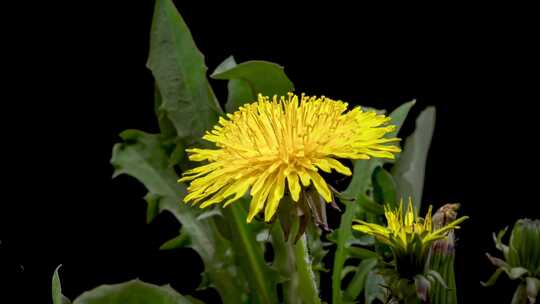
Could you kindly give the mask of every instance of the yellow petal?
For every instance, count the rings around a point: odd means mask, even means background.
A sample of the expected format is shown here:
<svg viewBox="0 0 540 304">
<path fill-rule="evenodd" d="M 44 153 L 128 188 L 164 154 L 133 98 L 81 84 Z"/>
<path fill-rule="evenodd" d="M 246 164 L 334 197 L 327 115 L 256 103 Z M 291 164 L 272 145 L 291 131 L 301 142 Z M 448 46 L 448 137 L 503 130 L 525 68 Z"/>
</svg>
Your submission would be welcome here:
<svg viewBox="0 0 540 304">
<path fill-rule="evenodd" d="M 299 199 L 301 189 L 299 181 L 299 178 L 296 172 L 290 172 L 287 176 L 289 191 L 293 200 L 293 201 L 297 202 Z"/>
<path fill-rule="evenodd" d="M 276 180 L 272 190 L 271 190 L 269 198 L 265 208 L 265 221 L 268 222 L 270 221 L 278 208 L 280 201 L 284 195 L 285 183 L 285 176 L 282 169 L 278 173 L 277 180 Z"/>
<path fill-rule="evenodd" d="M 304 187 L 308 187 L 310 184 L 310 176 L 305 169 L 301 168 L 297 171 L 300 178 L 301 182 Z"/>
<path fill-rule="evenodd" d="M 330 173 L 331 173 L 331 167 L 327 159 L 318 159 L 314 161 L 314 165 L 315 165 L 319 168 L 325 172 Z"/>
<path fill-rule="evenodd" d="M 335 169 L 338 173 L 349 176 L 353 174 L 352 173 L 350 169 L 339 162 L 339 161 L 332 158 L 328 158 L 326 159 L 331 167 Z"/>
<path fill-rule="evenodd" d="M 264 207 L 265 202 L 268 195 L 274 183 L 274 177 L 272 174 L 265 182 L 262 188 L 263 189 L 253 196 L 250 206 L 250 209 L 248 214 L 247 221 L 249 223 L 253 220 L 254 216 L 260 212 Z"/>
<path fill-rule="evenodd" d="M 324 179 L 316 172 L 314 171 L 307 171 L 311 179 L 312 179 L 316 189 L 326 202 L 331 202 L 332 200 L 332 195 L 330 190 Z"/>
</svg>

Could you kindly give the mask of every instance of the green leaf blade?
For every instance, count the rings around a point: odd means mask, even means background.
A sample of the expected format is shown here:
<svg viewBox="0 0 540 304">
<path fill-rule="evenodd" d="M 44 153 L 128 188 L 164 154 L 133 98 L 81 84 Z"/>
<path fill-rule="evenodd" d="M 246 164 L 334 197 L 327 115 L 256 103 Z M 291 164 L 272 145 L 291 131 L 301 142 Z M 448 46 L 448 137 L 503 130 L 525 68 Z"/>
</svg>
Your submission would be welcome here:
<svg viewBox="0 0 540 304">
<path fill-rule="evenodd" d="M 245 103 L 256 101 L 257 97 L 259 93 L 265 96 L 284 95 L 294 90 L 293 84 L 286 75 L 283 67 L 271 62 L 257 60 L 249 61 L 238 64 L 235 61 L 233 56 L 230 56 L 220 64 L 212 74 L 211 77 L 215 79 L 229 80 L 229 95 L 226 107 L 227 112 L 233 112 Z"/>
<path fill-rule="evenodd" d="M 344 299 L 347 301 L 354 301 L 360 294 L 364 289 L 366 282 L 367 277 L 369 273 L 377 264 L 377 258 L 374 257 L 363 260 L 357 268 L 356 273 L 347 287 L 344 294 Z"/>
<path fill-rule="evenodd" d="M 269 267 L 264 260 L 264 253 L 261 245 L 257 241 L 254 229 L 256 225 L 251 225 L 246 222 L 247 213 L 242 205 L 248 203 L 244 198 L 228 207 L 223 209 L 224 215 L 228 221 L 231 232 L 232 240 L 232 244 L 235 249 L 237 263 L 244 272 L 250 286 L 255 292 L 255 297 L 259 299 L 260 303 L 274 303 L 277 298 L 276 289 L 278 278 L 277 272 Z"/>
<path fill-rule="evenodd" d="M 142 304 L 146 303 L 159 304 L 192 304 L 197 302 L 192 301 L 175 291 L 169 286 L 159 286 L 143 282 L 139 280 L 134 280 L 123 283 L 110 285 L 102 285 L 92 290 L 85 292 L 76 299 L 72 304 Z"/>
<path fill-rule="evenodd" d="M 71 303 L 67 297 L 63 296 L 59 274 L 59 269 L 60 269 L 62 265 L 59 265 L 55 270 L 52 279 L 52 298 L 53 304 L 69 304 Z"/>
<path fill-rule="evenodd" d="M 393 170 L 393 175 L 396 182 L 399 197 L 406 201 L 410 196 L 414 204 L 415 210 L 419 210 L 421 204 L 424 182 L 426 162 L 435 126 L 435 107 L 428 107 L 420 114 L 416 121 L 416 129 L 414 133 L 407 138 L 404 148 Z"/>
<path fill-rule="evenodd" d="M 158 112 L 163 111 L 176 130 L 177 135 L 182 138 L 190 137 L 195 138 L 200 137 L 205 131 L 210 129 L 215 123 L 221 110 L 206 77 L 207 70 L 202 53 L 198 50 L 187 26 L 171 0 L 156 0 L 150 40 L 150 51 L 147 65 L 154 75 L 161 100 Z"/>
<path fill-rule="evenodd" d="M 115 168 L 114 177 L 124 173 L 130 175 L 142 182 L 154 198 L 158 200 L 158 213 L 166 210 L 172 213 L 182 225 L 182 230 L 191 238 L 190 247 L 196 250 L 203 260 L 205 267 L 205 275 L 212 281 L 213 285 L 218 291 L 224 303 L 241 303 L 247 291 L 246 281 L 238 271 L 236 267 L 233 254 L 228 254 L 231 245 L 220 233 L 212 217 L 200 218 L 200 209 L 188 206 L 181 201 L 186 193 L 186 185 L 177 183 L 178 177 L 174 170 L 169 164 L 169 158 L 163 147 L 161 135 L 151 134 L 135 130 L 127 130 L 120 135 L 125 141 L 114 146 L 111 162 Z"/>
<path fill-rule="evenodd" d="M 395 137 L 397 136 L 407 117 L 412 107 L 416 104 L 416 100 L 412 100 L 412 101 L 404 103 L 393 111 L 392 112 L 389 116 L 391 119 L 390 123 L 396 126 L 396 129 L 394 131 L 387 134 L 387 137 L 392 138 L 390 137 Z"/>
</svg>

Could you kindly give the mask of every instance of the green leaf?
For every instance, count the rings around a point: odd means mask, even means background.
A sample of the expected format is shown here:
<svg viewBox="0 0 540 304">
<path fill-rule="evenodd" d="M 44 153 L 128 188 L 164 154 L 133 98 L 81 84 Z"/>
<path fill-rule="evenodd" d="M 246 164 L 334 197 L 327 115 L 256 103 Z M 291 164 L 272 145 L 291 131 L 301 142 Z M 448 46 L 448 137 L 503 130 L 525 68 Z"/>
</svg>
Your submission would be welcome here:
<svg viewBox="0 0 540 304">
<path fill-rule="evenodd" d="M 371 159 L 367 160 L 357 160 L 353 162 L 354 164 L 353 175 L 350 183 L 346 190 L 342 192 L 339 196 L 342 199 L 349 200 L 353 200 L 357 198 L 360 194 L 365 192 L 370 184 L 372 174 L 375 169 L 382 165 L 375 159 Z"/>
<path fill-rule="evenodd" d="M 220 64 L 212 74 L 211 77 L 215 79 L 229 80 L 229 94 L 226 108 L 227 112 L 233 112 L 240 106 L 251 101 L 255 101 L 259 93 L 265 96 L 284 95 L 294 90 L 293 84 L 286 75 L 282 66 L 270 62 L 254 60 L 236 64 L 233 56 L 230 56 Z"/>
<path fill-rule="evenodd" d="M 398 202 L 396 190 L 396 184 L 392 176 L 388 171 L 381 167 L 375 169 L 373 176 L 373 189 L 375 201 L 381 204 L 386 204 L 393 208 L 398 208 L 397 202 Z"/>
<path fill-rule="evenodd" d="M 369 273 L 377 264 L 377 257 L 371 257 L 373 258 L 368 258 L 362 261 L 358 267 L 354 276 L 349 284 L 346 289 L 344 295 L 344 299 L 347 301 L 354 301 L 360 294 L 363 290 L 365 286 L 367 277 Z"/>
<path fill-rule="evenodd" d="M 321 229 L 317 227 L 314 223 L 310 221 L 307 226 L 306 232 L 308 249 L 312 259 L 312 266 L 313 272 L 316 276 L 317 284 L 320 288 L 320 272 L 328 272 L 329 270 L 325 268 L 325 264 L 324 259 L 328 252 L 325 248 L 326 246 L 330 245 L 330 243 L 322 241 L 322 233 Z"/>
<path fill-rule="evenodd" d="M 228 93 L 227 102 L 225 106 L 225 110 L 229 113 L 236 111 L 242 104 L 248 103 L 255 100 L 257 96 L 253 92 L 251 87 L 247 80 L 239 78 L 233 78 L 228 81 Z M 226 71 L 224 70 L 229 70 L 237 66 L 236 62 L 233 56 L 230 56 L 222 62 L 214 72 L 214 74 L 219 70 Z"/>
<path fill-rule="evenodd" d="M 59 265 L 55 270 L 53 275 L 52 282 L 52 298 L 53 304 L 67 304 L 72 303 L 66 297 L 62 295 L 62 292 L 60 278 L 58 273 L 60 268 L 63 265 Z"/>
<path fill-rule="evenodd" d="M 362 193 L 361 193 L 356 200 L 357 204 L 365 211 L 366 211 L 375 215 L 382 215 L 384 214 L 384 210 L 383 206 L 375 202 L 369 198 L 366 194 Z"/>
<path fill-rule="evenodd" d="M 120 284 L 106 285 L 102 285 L 92 290 L 85 292 L 76 299 L 73 304 L 144 304 L 148 303 L 157 304 L 190 304 L 197 303 L 182 295 L 177 292 L 169 286 L 158 286 L 137 280 L 133 280 Z"/>
<path fill-rule="evenodd" d="M 398 194 L 406 203 L 410 196 L 414 204 L 415 209 L 418 213 L 421 204 L 424 181 L 425 169 L 429 149 L 435 125 L 435 107 L 428 107 L 420 114 L 416 121 L 416 128 L 414 133 L 407 138 L 404 149 L 395 165 L 393 169 L 393 175 L 397 185 Z"/>
<path fill-rule="evenodd" d="M 382 287 L 386 285 L 384 279 L 382 275 L 377 273 L 373 270 L 368 273 L 366 280 L 364 298 L 365 296 L 365 304 L 369 304 L 377 299 L 384 303 L 385 301 L 385 289 Z"/>
<path fill-rule="evenodd" d="M 364 260 L 367 259 L 378 258 L 378 254 L 375 252 L 364 248 L 351 246 L 352 247 L 347 248 L 348 255 L 352 258 L 356 258 Z"/>
<path fill-rule="evenodd" d="M 349 257 L 347 251 L 347 244 L 349 240 L 353 238 L 352 229 L 352 222 L 357 211 L 358 206 L 355 201 L 350 201 L 346 203 L 345 202 L 346 208 L 341 218 L 339 229 L 337 231 L 337 237 L 336 250 L 334 258 L 332 278 L 332 303 L 342 303 L 341 278 L 346 259 Z"/>
<path fill-rule="evenodd" d="M 218 103 L 206 77 L 206 68 L 203 55 L 197 48 L 187 26 L 171 0 L 156 0 L 151 32 L 149 56 L 147 66 L 153 73 L 161 99 L 158 113 L 163 112 L 176 130 L 177 135 L 181 138 L 198 138 L 215 124 L 221 111 Z"/>
<path fill-rule="evenodd" d="M 371 185 L 374 171 L 383 165 L 383 161 L 375 158 L 368 160 L 358 160 L 354 161 L 354 166 L 353 175 L 350 183 L 346 190 L 338 196 L 340 199 L 345 201 L 346 207 L 345 213 L 342 215 L 339 229 L 332 235 L 333 239 L 336 243 L 336 253 L 334 258 L 334 262 L 332 280 L 332 303 L 343 303 L 341 288 L 341 274 L 345 262 L 349 257 L 348 247 L 355 242 L 352 230 L 352 221 L 359 211 L 361 205 L 363 210 L 368 210 L 373 213 L 378 214 L 382 214 L 383 210 L 382 206 L 372 201 L 366 194 Z M 396 125 L 396 130 L 390 136 L 395 136 L 401 127 L 411 107 L 414 105 L 415 101 L 411 101 L 400 106 L 389 115 L 392 119 L 392 124 Z M 388 180 L 384 180 L 386 188 L 388 188 Z M 381 184 L 385 177 L 379 176 Z M 391 191 L 386 194 L 390 195 Z"/>
<path fill-rule="evenodd" d="M 351 242 L 354 238 L 352 231 L 352 222 L 359 208 L 359 204 L 354 200 L 362 194 L 365 194 L 370 184 L 372 174 L 375 168 L 381 165 L 376 159 L 358 160 L 354 162 L 354 167 L 353 176 L 348 188 L 339 197 L 345 201 L 345 212 L 342 214 L 339 228 L 336 232 L 337 236 L 336 250 L 334 258 L 332 280 L 332 303 L 342 303 L 343 299 L 341 288 L 341 282 L 342 272 L 346 261 L 349 256 L 347 250 Z"/>
<path fill-rule="evenodd" d="M 178 236 L 175 237 L 169 240 L 160 246 L 159 250 L 172 250 L 188 246 L 191 244 L 191 240 L 188 234 L 184 232 L 181 230 Z"/>
<path fill-rule="evenodd" d="M 162 98 L 157 84 L 156 82 L 154 90 L 154 111 L 157 118 L 160 131 L 161 135 L 166 138 L 176 138 L 176 130 L 174 125 L 168 117 L 166 111 L 162 107 Z"/>
<path fill-rule="evenodd" d="M 159 213 L 159 204 L 160 196 L 149 192 L 144 198 L 146 200 L 147 204 L 147 211 L 146 222 L 148 223 L 152 222 Z"/>
<path fill-rule="evenodd" d="M 394 131 L 387 134 L 387 137 L 391 138 L 397 136 L 404 122 L 407 117 L 410 110 L 415 104 L 417 100 L 412 100 L 412 101 L 404 103 L 393 111 L 389 116 L 391 119 L 390 123 L 396 126 L 396 128 Z"/>
<path fill-rule="evenodd" d="M 246 224 L 247 213 L 243 206 L 248 204 L 247 199 L 241 199 L 228 207 L 223 209 L 223 213 L 228 220 L 229 227 L 231 231 L 232 239 L 232 244 L 236 253 L 236 261 L 242 270 L 253 293 L 260 303 L 274 303 L 277 298 L 276 287 L 279 278 L 277 272 L 269 267 L 264 260 L 264 253 L 261 244 L 256 241 L 256 234 L 255 225 Z"/>
<path fill-rule="evenodd" d="M 134 130 L 126 130 L 120 135 L 125 142 L 114 145 L 111 162 L 115 168 L 114 176 L 125 174 L 131 175 L 143 183 L 154 198 L 158 203 L 159 212 L 166 210 L 172 213 L 182 225 L 182 229 L 191 239 L 190 247 L 196 250 L 203 260 L 205 267 L 205 275 L 219 292 L 224 303 L 241 303 L 246 296 L 247 284 L 245 279 L 239 272 L 235 264 L 234 255 L 230 253 L 231 244 L 223 238 L 216 226 L 214 217 L 199 218 L 200 212 L 198 208 L 191 207 L 181 202 L 187 191 L 185 185 L 177 183 L 178 176 L 169 164 L 168 156 L 162 145 L 161 136 Z"/>
</svg>

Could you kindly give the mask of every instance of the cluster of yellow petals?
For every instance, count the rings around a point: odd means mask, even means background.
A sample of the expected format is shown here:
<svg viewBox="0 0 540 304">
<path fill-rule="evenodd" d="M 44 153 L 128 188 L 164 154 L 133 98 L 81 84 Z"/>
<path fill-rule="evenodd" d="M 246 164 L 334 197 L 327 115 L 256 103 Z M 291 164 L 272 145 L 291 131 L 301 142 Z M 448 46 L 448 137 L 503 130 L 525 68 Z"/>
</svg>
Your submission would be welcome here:
<svg viewBox="0 0 540 304">
<path fill-rule="evenodd" d="M 404 214 L 403 209 L 403 201 L 400 202 L 400 207 L 393 210 L 385 205 L 385 215 L 387 222 L 387 227 L 363 221 L 357 220 L 359 224 L 353 225 L 353 229 L 357 230 L 364 233 L 375 236 L 378 240 L 392 247 L 407 250 L 409 244 L 417 238 L 420 240 L 424 247 L 437 240 L 445 237 L 445 233 L 450 230 L 459 228 L 458 225 L 469 217 L 462 217 L 439 229 L 433 230 L 432 211 L 432 206 L 430 206 L 425 218 L 421 218 L 415 215 L 412 201 L 409 199 L 407 210 Z"/>
<path fill-rule="evenodd" d="M 191 161 L 206 161 L 206 164 L 187 171 L 179 181 L 192 181 L 188 188 L 188 194 L 184 197 L 185 202 L 201 203 L 201 208 L 224 201 L 224 207 L 244 196 L 249 189 L 252 199 L 247 221 L 251 222 L 254 216 L 264 209 L 265 221 L 270 221 L 275 213 L 284 194 L 287 186 L 293 201 L 299 201 L 302 186 L 307 187 L 312 183 L 323 199 L 329 203 L 332 199 L 332 194 L 327 184 L 319 173 L 319 169 L 325 172 L 333 170 L 345 175 L 352 175 L 350 170 L 335 158 L 356 159 L 367 159 L 371 157 L 394 158 L 394 153 L 401 151 L 397 145 L 389 144 L 400 140 L 396 138 L 384 138 L 386 134 L 395 130 L 395 126 L 388 124 L 390 118 L 372 111 L 364 112 L 359 106 L 347 112 L 347 103 L 322 97 L 298 96 L 290 93 L 286 96 L 269 98 L 259 95 L 257 102 L 246 104 L 237 111 L 219 119 L 219 124 L 202 138 L 215 144 L 217 149 L 188 149 Z"/>
</svg>

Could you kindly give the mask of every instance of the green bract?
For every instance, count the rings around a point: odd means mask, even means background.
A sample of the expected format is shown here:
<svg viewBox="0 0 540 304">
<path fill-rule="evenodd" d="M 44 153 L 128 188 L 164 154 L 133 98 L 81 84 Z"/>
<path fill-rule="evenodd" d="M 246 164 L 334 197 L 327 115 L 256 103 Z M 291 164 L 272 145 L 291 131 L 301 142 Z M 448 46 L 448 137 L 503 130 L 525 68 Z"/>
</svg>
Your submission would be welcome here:
<svg viewBox="0 0 540 304">
<path fill-rule="evenodd" d="M 485 286 L 493 286 L 502 272 L 507 274 L 510 279 L 515 280 L 521 280 L 517 288 L 512 303 L 527 303 L 527 301 L 534 303 L 540 289 L 540 220 L 520 219 L 515 224 L 512 230 L 508 246 L 501 241 L 506 232 L 508 227 L 500 231 L 497 235 L 493 234 L 493 236 L 496 248 L 503 253 L 504 260 L 491 256 L 488 252 L 486 255 L 493 265 L 499 267 L 487 282 L 481 282 Z"/>
</svg>

